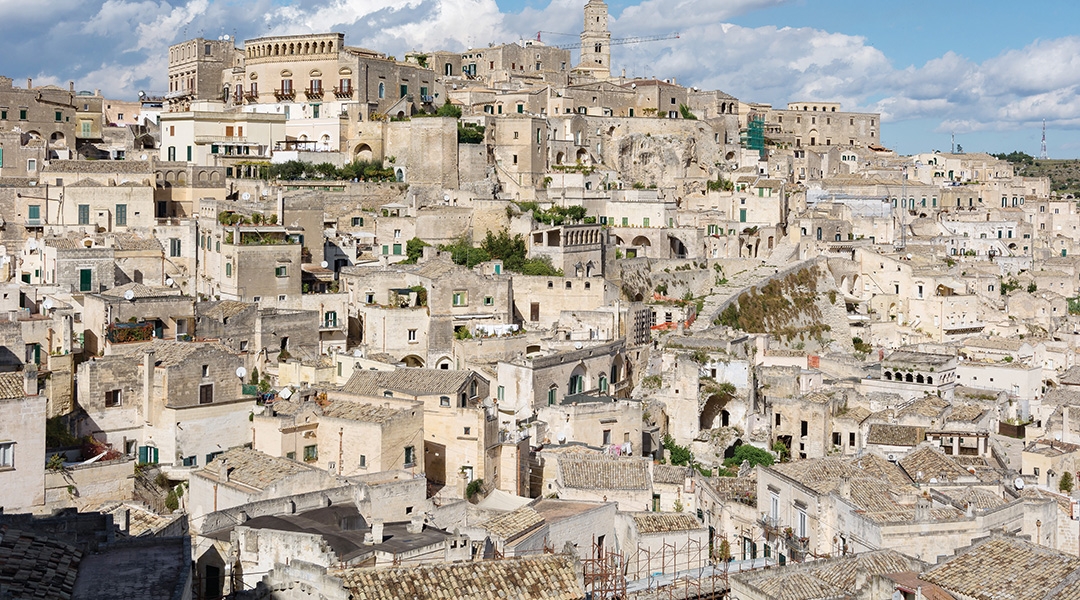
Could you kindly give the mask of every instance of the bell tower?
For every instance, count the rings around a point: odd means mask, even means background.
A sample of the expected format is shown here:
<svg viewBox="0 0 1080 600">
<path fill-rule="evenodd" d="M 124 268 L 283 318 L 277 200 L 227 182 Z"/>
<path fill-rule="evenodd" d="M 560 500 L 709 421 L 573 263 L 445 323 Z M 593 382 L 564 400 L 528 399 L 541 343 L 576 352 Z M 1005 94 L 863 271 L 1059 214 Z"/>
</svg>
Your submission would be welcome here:
<svg viewBox="0 0 1080 600">
<path fill-rule="evenodd" d="M 611 55 L 610 48 L 611 34 L 608 28 L 608 8 L 604 0 L 589 0 L 584 9 L 584 29 L 581 35 L 581 60 L 578 66 L 579 70 L 592 72 L 594 77 L 598 79 L 610 79 L 611 67 Z"/>
</svg>

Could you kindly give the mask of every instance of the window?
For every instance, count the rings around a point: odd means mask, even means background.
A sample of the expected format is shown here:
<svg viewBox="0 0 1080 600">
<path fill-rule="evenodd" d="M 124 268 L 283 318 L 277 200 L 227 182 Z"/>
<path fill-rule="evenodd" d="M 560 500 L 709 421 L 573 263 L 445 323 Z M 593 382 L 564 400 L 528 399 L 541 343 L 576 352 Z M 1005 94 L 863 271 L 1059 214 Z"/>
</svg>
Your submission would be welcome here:
<svg viewBox="0 0 1080 600">
<path fill-rule="evenodd" d="M 36 221 L 40 220 L 40 205 L 28 205 L 28 219 L 31 221 Z"/>
<path fill-rule="evenodd" d="M 807 537 L 807 516 L 805 512 L 800 510 L 798 511 L 797 528 L 798 537 L 803 538 Z"/>
<path fill-rule="evenodd" d="M 548 396 L 547 398 L 549 406 L 555 404 L 557 399 L 557 386 L 551 386 L 548 391 Z"/>
<path fill-rule="evenodd" d="M 214 390 L 213 384 L 202 384 L 199 388 L 199 404 L 209 404 L 213 402 Z"/>
<path fill-rule="evenodd" d="M 398 97 L 404 97 L 408 95 L 408 85 L 406 84 L 401 84 L 400 87 L 400 96 Z"/>
<path fill-rule="evenodd" d="M 15 468 L 15 441 L 4 441 L 0 443 L 0 468 Z"/>
<path fill-rule="evenodd" d="M 643 227 L 649 227 L 650 225 L 650 220 L 648 217 L 644 217 L 646 218 L 643 218 Z"/>
<path fill-rule="evenodd" d="M 417 340 L 417 329 L 409 329 L 408 332 L 408 341 L 411 342 L 416 342 Z"/>
<path fill-rule="evenodd" d="M 19 112 L 19 119 L 24 121 L 27 120 L 27 113 L 28 113 L 27 109 L 20 109 Z"/>
<path fill-rule="evenodd" d="M 602 445 L 611 445 L 611 429 L 605 429 L 602 433 Z"/>
<path fill-rule="evenodd" d="M 405 466 L 408 467 L 415 466 L 415 459 L 416 459 L 414 446 L 406 446 L 404 450 L 405 458 Z"/>
<path fill-rule="evenodd" d="M 115 224 L 118 226 L 127 226 L 127 204 L 117 204 L 115 207 Z"/>
<path fill-rule="evenodd" d="M 359 457 L 359 468 L 364 469 L 368 468 L 367 467 L 367 462 L 366 455 L 361 454 Z"/>
<path fill-rule="evenodd" d="M 361 226 L 361 228 L 364 224 L 364 218 L 362 217 L 352 217 L 352 226 Z"/>
<path fill-rule="evenodd" d="M 338 325 L 338 321 L 336 311 L 326 311 L 324 314 L 324 319 L 323 324 L 324 328 L 336 328 Z"/>
<path fill-rule="evenodd" d="M 61 111 L 56 111 L 55 114 L 55 121 L 57 122 L 61 122 L 63 118 L 62 113 Z"/>
<path fill-rule="evenodd" d="M 90 220 L 90 206 L 86 204 L 80 204 L 77 209 L 78 213 L 78 225 L 88 225 Z"/>
<path fill-rule="evenodd" d="M 30 172 L 36 172 L 37 168 L 37 163 L 36 159 L 29 159 L 27 162 L 27 170 Z"/>
<path fill-rule="evenodd" d="M 450 407 L 450 398 L 447 396 L 441 396 L 440 399 L 440 407 Z"/>
<path fill-rule="evenodd" d="M 287 277 L 287 266 L 277 266 L 275 269 L 275 276 L 280 278 Z"/>
<path fill-rule="evenodd" d="M 172 146 L 167 148 L 167 161 L 176 161 L 176 148 Z"/>
<path fill-rule="evenodd" d="M 0 110 L 0 120 L 7 120 L 7 110 Z"/>
<path fill-rule="evenodd" d="M 857 435 L 853 432 L 849 432 L 849 446 L 855 447 L 855 435 Z"/>
<path fill-rule="evenodd" d="M 398 256 L 402 255 L 402 244 L 398 243 L 397 244 L 393 244 L 393 255 Z"/>
<path fill-rule="evenodd" d="M 456 291 L 453 293 L 452 302 L 453 306 L 467 306 L 467 291 Z"/>
<path fill-rule="evenodd" d="M 505 387 L 501 385 L 497 387 L 497 400 L 502 401 L 504 400 L 505 394 Z"/>
<path fill-rule="evenodd" d="M 231 278 L 232 276 L 232 264 L 230 263 L 226 263 L 225 266 L 225 276 Z"/>
<path fill-rule="evenodd" d="M 197 456 L 190 456 L 182 458 L 182 466 L 187 467 L 193 467 L 197 466 Z"/>
<path fill-rule="evenodd" d="M 79 292 L 89 292 L 92 288 L 92 269 L 81 269 L 80 271 Z"/>
<path fill-rule="evenodd" d="M 384 82 L 380 82 L 378 88 L 378 98 L 382 99 L 385 98 L 385 84 Z"/>
<path fill-rule="evenodd" d="M 463 435 L 466 436 L 470 436 L 471 434 L 471 427 L 463 427 Z"/>
<path fill-rule="evenodd" d="M 494 302 L 494 301 L 493 297 L 489 296 L 485 296 L 484 301 L 483 300 L 484 306 L 493 306 Z"/>
<path fill-rule="evenodd" d="M 118 407 L 122 405 L 122 389 L 116 389 L 105 392 L 105 407 Z"/>
<path fill-rule="evenodd" d="M 318 454 L 317 445 L 310 445 L 304 447 L 303 452 L 303 458 L 305 462 L 315 462 L 318 458 Z"/>
<path fill-rule="evenodd" d="M 775 426 L 779 427 L 780 425 L 781 427 L 781 414 L 779 413 L 775 413 Z"/>
<path fill-rule="evenodd" d="M 241 352 L 243 352 L 247 351 L 248 347 L 248 341 L 244 340 L 243 340 L 239 342 L 239 348 Z"/>
</svg>

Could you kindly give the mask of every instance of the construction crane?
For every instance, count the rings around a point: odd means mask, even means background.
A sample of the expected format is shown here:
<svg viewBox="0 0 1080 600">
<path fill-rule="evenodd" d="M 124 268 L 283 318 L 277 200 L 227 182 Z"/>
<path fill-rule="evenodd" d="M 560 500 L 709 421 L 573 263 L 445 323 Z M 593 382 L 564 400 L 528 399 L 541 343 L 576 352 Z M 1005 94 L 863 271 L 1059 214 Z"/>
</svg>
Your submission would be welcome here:
<svg viewBox="0 0 1080 600">
<path fill-rule="evenodd" d="M 680 34 L 676 32 L 668 34 L 652 36 L 634 37 L 612 39 L 607 43 L 612 46 L 619 45 L 625 45 L 667 40 L 680 38 Z M 573 50 L 582 48 L 583 44 L 579 42 L 570 44 L 556 45 L 551 47 L 559 49 Z M 541 34 L 547 33 L 548 34 L 569 36 L 573 34 L 565 34 L 553 32 L 539 31 L 537 34 L 537 41 L 541 41 Z"/>
</svg>

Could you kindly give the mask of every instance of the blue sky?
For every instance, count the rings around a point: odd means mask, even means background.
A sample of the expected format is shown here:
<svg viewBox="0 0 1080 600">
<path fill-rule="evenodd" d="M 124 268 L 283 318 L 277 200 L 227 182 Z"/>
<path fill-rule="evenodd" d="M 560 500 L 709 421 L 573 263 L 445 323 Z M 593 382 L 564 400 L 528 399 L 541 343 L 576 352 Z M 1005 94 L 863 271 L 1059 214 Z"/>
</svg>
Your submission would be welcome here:
<svg viewBox="0 0 1080 600">
<path fill-rule="evenodd" d="M 614 38 L 680 32 L 681 39 L 614 48 L 614 67 L 635 76 L 675 77 L 680 84 L 727 91 L 743 100 L 778 105 L 801 100 L 839 100 L 846 108 L 883 113 L 882 142 L 904 153 L 949 149 L 950 132 L 967 151 L 1006 151 L 1018 149 L 1038 154 L 1041 120 L 1045 118 L 1051 157 L 1080 157 L 1080 37 L 1075 33 L 1080 17 L 1080 3 L 1048 0 L 1028 4 L 993 0 L 904 1 L 888 0 L 610 0 L 611 24 Z M 133 98 L 139 90 L 165 90 L 167 45 L 197 36 L 235 35 L 242 39 L 272 33 L 345 32 L 348 42 L 400 56 L 410 50 L 460 49 L 533 37 L 536 31 L 580 32 L 584 0 L 50 0 L 43 2 L 0 0 L 0 75 L 62 85 L 73 79 L 80 89 L 100 89 L 112 97 Z M 546 41 L 563 44 L 574 39 L 549 36 Z"/>
</svg>

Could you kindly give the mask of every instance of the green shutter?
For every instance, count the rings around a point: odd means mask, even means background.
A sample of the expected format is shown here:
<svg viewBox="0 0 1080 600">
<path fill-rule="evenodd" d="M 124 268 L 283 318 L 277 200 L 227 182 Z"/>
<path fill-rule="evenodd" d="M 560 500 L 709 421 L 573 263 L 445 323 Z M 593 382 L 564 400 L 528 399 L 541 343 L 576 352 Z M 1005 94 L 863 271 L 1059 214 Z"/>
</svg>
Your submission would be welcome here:
<svg viewBox="0 0 1080 600">
<path fill-rule="evenodd" d="M 92 281 L 92 269 L 80 269 L 80 275 L 79 292 L 86 292 L 91 291 Z"/>
<path fill-rule="evenodd" d="M 40 220 L 40 205 L 28 205 L 28 219 L 33 220 Z"/>
<path fill-rule="evenodd" d="M 89 224 L 90 216 L 90 206 L 88 205 L 82 204 L 78 206 L 78 224 L 83 225 Z"/>
<path fill-rule="evenodd" d="M 115 224 L 118 226 L 127 226 L 127 208 L 126 204 L 117 204 L 115 208 Z"/>
</svg>

